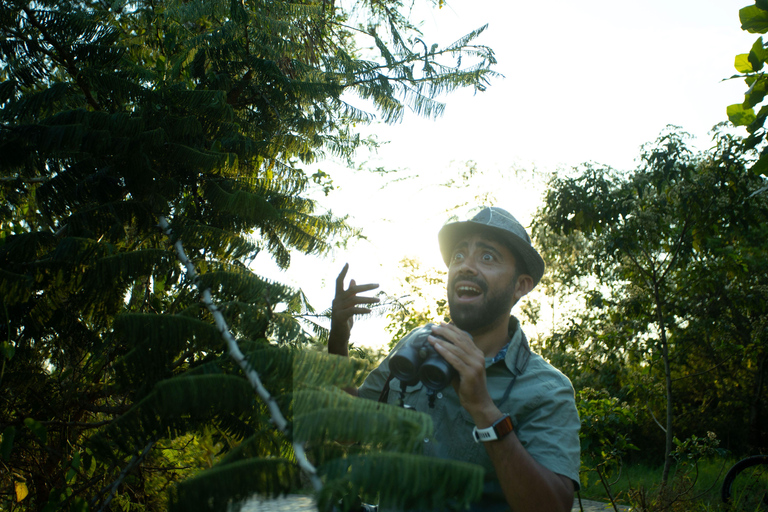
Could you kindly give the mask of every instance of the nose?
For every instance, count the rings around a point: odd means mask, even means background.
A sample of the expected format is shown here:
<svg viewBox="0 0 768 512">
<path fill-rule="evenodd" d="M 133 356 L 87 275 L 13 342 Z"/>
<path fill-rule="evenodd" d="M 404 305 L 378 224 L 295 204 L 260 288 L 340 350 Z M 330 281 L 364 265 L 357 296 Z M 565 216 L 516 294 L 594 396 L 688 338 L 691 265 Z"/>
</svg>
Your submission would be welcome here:
<svg viewBox="0 0 768 512">
<path fill-rule="evenodd" d="M 467 257 L 462 260 L 457 269 L 457 273 L 462 274 L 469 274 L 476 275 L 477 273 L 475 266 L 474 258 Z"/>
</svg>

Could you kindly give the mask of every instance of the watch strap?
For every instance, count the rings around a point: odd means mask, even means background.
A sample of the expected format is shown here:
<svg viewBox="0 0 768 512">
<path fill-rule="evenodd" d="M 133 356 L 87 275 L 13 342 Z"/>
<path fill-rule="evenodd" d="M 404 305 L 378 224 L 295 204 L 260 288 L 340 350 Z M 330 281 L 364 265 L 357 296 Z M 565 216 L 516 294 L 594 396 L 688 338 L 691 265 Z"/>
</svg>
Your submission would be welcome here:
<svg viewBox="0 0 768 512">
<path fill-rule="evenodd" d="M 513 426 L 511 418 L 508 414 L 504 414 L 501 418 L 494 422 L 490 427 L 479 429 L 475 426 L 473 430 L 473 437 L 476 442 L 485 442 L 494 441 L 502 438 L 513 431 Z"/>
</svg>

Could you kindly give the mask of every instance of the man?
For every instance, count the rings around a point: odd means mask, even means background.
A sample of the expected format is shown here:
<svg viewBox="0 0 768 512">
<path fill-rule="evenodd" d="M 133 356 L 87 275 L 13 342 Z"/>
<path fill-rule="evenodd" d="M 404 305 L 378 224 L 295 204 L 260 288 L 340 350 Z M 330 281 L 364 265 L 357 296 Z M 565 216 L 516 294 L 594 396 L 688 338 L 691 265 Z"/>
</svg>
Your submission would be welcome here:
<svg viewBox="0 0 768 512">
<path fill-rule="evenodd" d="M 446 224 L 438 234 L 440 250 L 448 268 L 447 294 L 452 323 L 418 328 L 401 340 L 389 356 L 366 379 L 361 388 L 348 390 L 352 394 L 375 400 L 388 394 L 388 401 L 395 404 L 401 396 L 404 403 L 432 416 L 435 429 L 434 440 L 425 440 L 425 454 L 477 463 L 484 466 L 491 481 L 487 489 L 500 488 L 499 498 L 515 512 L 570 511 L 578 483 L 579 457 L 579 423 L 571 381 L 531 351 L 516 319 L 509 316 L 513 305 L 534 288 L 544 273 L 543 259 L 532 246 L 528 234 L 512 215 L 496 206 L 484 209 L 469 221 Z M 389 378 L 389 359 L 400 348 L 430 327 L 429 343 L 459 373 L 450 386 L 433 396 L 421 383 L 403 390 L 398 380 Z M 354 315 L 369 313 L 368 305 L 377 302 L 376 298 L 357 295 L 378 288 L 377 284 L 357 285 L 353 279 L 345 290 L 344 281 L 348 268 L 346 264 L 338 278 L 328 347 L 331 354 L 348 355 L 348 344 Z M 493 503 L 493 494 L 487 494 L 488 506 Z"/>
</svg>

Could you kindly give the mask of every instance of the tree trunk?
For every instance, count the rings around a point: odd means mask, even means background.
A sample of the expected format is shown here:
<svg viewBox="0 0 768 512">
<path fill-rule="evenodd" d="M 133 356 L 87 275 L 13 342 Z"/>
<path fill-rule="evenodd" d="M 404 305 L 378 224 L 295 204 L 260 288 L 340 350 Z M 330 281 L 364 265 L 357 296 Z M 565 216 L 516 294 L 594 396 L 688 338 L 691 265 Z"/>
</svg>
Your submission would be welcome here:
<svg viewBox="0 0 768 512">
<path fill-rule="evenodd" d="M 671 369 L 668 344 L 662 306 L 658 286 L 658 282 L 654 281 L 654 293 L 656 305 L 657 323 L 660 335 L 660 340 L 662 347 L 662 353 L 664 364 L 666 399 L 666 420 L 665 443 L 665 454 L 661 482 L 662 489 L 667 485 L 672 462 L 672 458 L 671 454 L 673 447 L 673 406 L 672 383 Z"/>
</svg>

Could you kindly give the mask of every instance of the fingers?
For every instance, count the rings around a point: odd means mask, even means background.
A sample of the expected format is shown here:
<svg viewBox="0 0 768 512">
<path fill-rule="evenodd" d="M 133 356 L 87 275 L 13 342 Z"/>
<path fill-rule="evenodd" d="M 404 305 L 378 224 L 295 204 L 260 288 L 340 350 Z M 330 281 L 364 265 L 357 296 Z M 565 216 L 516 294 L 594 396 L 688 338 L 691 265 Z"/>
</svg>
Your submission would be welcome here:
<svg viewBox="0 0 768 512">
<path fill-rule="evenodd" d="M 351 278 L 349 287 L 345 290 L 344 283 L 350 264 L 346 263 L 336 280 L 336 297 L 341 299 L 354 295 L 376 289 L 379 287 L 378 283 L 369 283 L 361 285 L 357 285 L 355 280 Z M 379 302 L 379 299 L 375 298 L 366 298 L 368 303 Z"/>
<path fill-rule="evenodd" d="M 358 286 L 354 278 L 350 280 L 349 287 L 345 289 L 344 282 L 349 268 L 349 264 L 345 264 L 336 281 L 336 294 L 332 305 L 334 317 L 341 319 L 348 319 L 354 315 L 371 313 L 371 309 L 364 307 L 359 307 L 360 305 L 380 303 L 379 297 L 371 297 L 359 296 L 358 294 L 373 290 L 380 286 L 376 283 L 369 283 Z"/>
<path fill-rule="evenodd" d="M 347 291 L 353 294 L 361 293 L 372 290 L 376 289 L 379 287 L 378 283 L 370 283 L 362 285 L 355 285 L 353 280 Z"/>
<path fill-rule="evenodd" d="M 438 353 L 457 371 L 459 376 L 452 383 L 462 405 L 471 414 L 475 411 L 484 411 L 494 406 L 487 388 L 484 353 L 475 344 L 470 334 L 463 331 L 452 325 L 443 324 L 433 327 L 433 334 L 428 339 Z M 444 337 L 448 342 L 435 338 L 435 334 Z"/>
<path fill-rule="evenodd" d="M 354 305 L 363 304 L 374 304 L 380 302 L 380 299 L 377 297 L 371 297 L 351 296 L 344 304 Z"/>
<path fill-rule="evenodd" d="M 478 351 L 471 335 L 452 324 L 441 323 L 438 327 L 438 325 L 433 326 L 432 331 L 435 334 L 442 336 L 447 340 L 451 342 L 454 346 L 459 347 L 466 351 Z"/>
<path fill-rule="evenodd" d="M 372 310 L 370 308 L 354 307 L 352 308 L 348 308 L 348 309 L 344 311 L 350 316 L 355 315 L 367 314 L 371 313 Z"/>
<path fill-rule="evenodd" d="M 343 268 L 336 280 L 336 294 L 337 296 L 344 291 L 344 281 L 350 265 L 346 263 Z"/>
<path fill-rule="evenodd" d="M 463 368 L 472 368 L 478 371 L 481 366 L 484 371 L 484 355 L 475 344 L 470 334 L 465 332 L 455 326 L 447 324 L 442 324 L 439 326 L 434 326 L 432 330 L 433 336 L 428 337 L 430 342 L 441 355 L 461 374 Z M 434 335 L 439 335 L 448 340 L 448 343 L 437 338 Z"/>
</svg>

